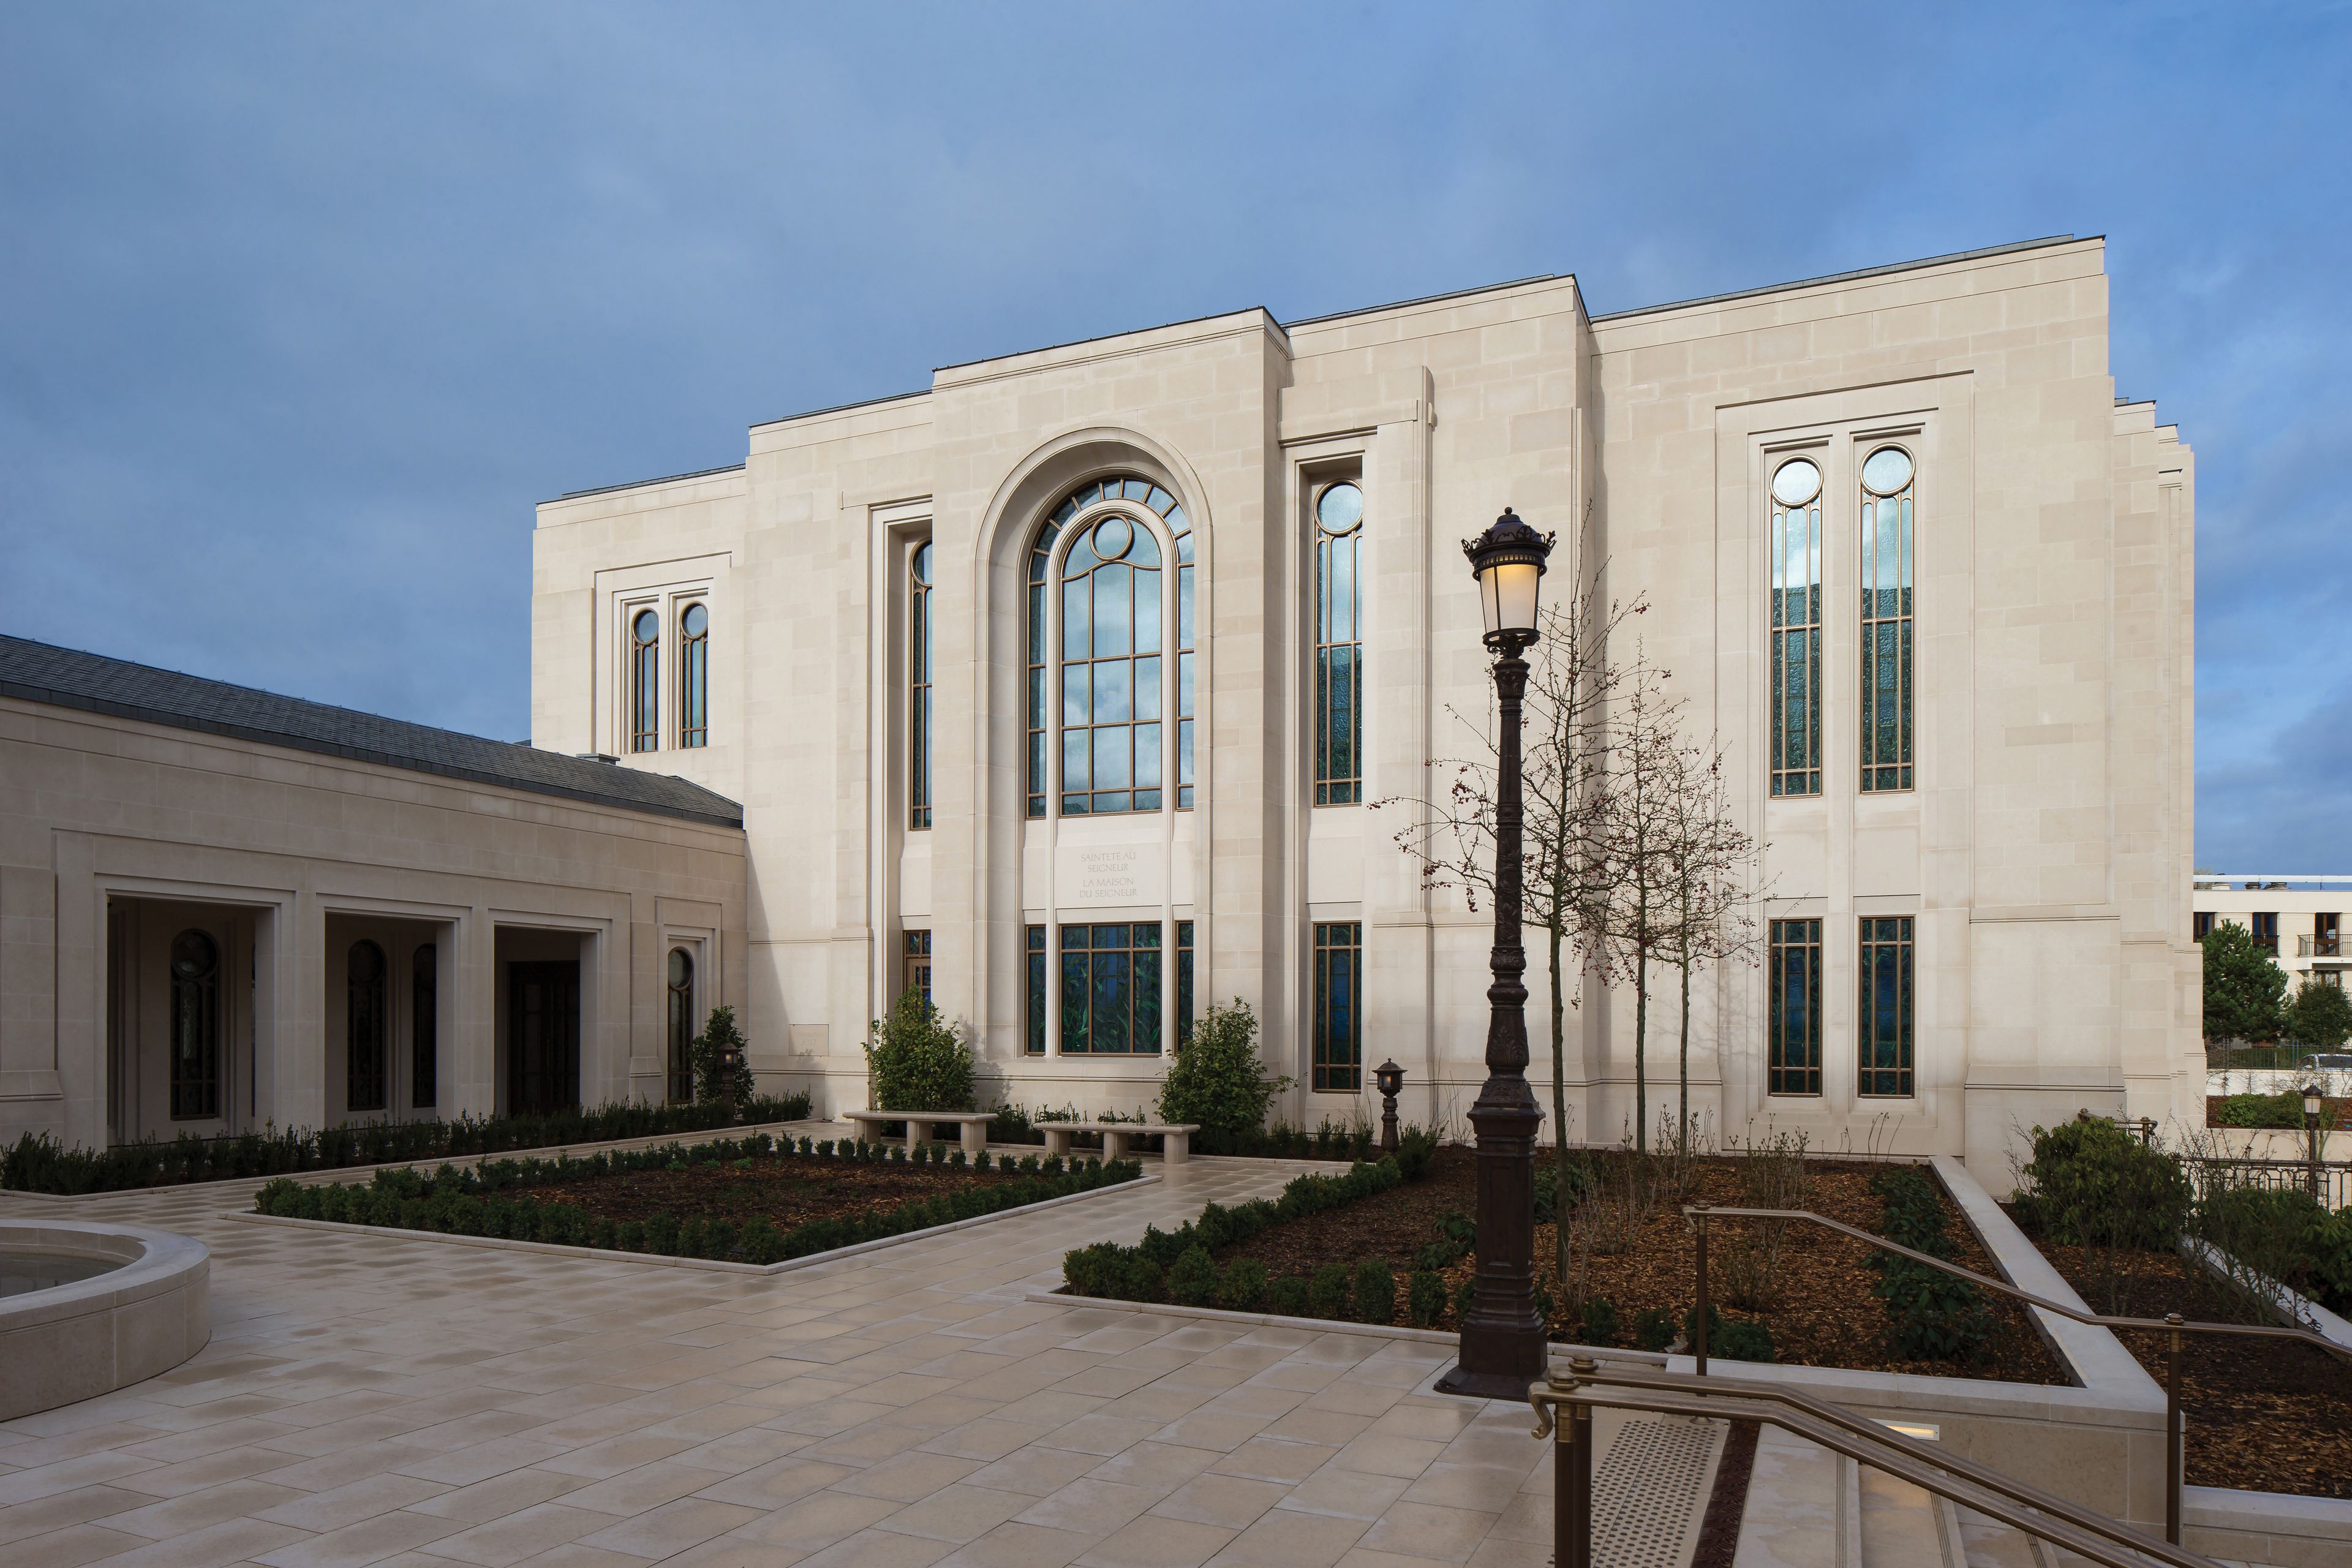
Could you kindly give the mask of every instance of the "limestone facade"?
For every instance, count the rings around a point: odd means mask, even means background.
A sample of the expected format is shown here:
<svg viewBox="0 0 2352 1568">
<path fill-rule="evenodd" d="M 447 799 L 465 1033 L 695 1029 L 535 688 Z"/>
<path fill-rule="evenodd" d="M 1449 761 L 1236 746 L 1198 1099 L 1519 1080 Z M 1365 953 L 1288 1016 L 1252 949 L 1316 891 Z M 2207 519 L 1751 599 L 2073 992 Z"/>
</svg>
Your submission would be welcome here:
<svg viewBox="0 0 2352 1568">
<path fill-rule="evenodd" d="M 1256 1012 L 1294 1122 L 1378 1115 L 1376 1100 L 1313 1087 L 1318 931 L 1360 931 L 1363 1068 L 1390 1057 L 1408 1069 L 1407 1115 L 1459 1124 L 1483 1077 L 1488 918 L 1423 883 L 1392 842 L 1432 760 L 1463 752 L 1455 714 L 1484 718 L 1489 687 L 1474 585 L 1456 546 L 1507 506 L 1604 563 L 1611 594 L 1647 598 L 1641 641 L 1730 758 L 1732 809 L 1768 847 L 1756 921 L 1820 920 L 1820 1092 L 1775 1095 L 1768 1079 L 1767 963 L 1700 971 L 1689 1026 L 1694 1110 L 1718 1133 L 1803 1130 L 1815 1144 L 1999 1156 L 2022 1127 L 2090 1110 L 2164 1118 L 2193 1108 L 2202 1082 L 2190 920 L 2194 459 L 2174 428 L 2114 393 L 2101 241 L 2060 239 L 1595 318 L 1572 277 L 1548 278 L 1287 324 L 1257 309 L 940 369 L 920 393 L 752 426 L 740 466 L 560 498 L 539 509 L 533 598 L 533 740 L 692 779 L 744 806 L 746 993 L 755 1065 L 835 1106 L 863 1103 L 862 1037 L 904 982 L 907 933 L 926 933 L 931 994 L 972 1030 L 997 1092 L 1024 1104 L 1129 1110 L 1151 1099 L 1164 1058 L 1064 1051 L 1058 997 L 1063 927 L 1158 928 L 1171 995 L 1179 922 L 1190 922 L 1195 1005 L 1239 996 Z M 1132 479 L 1181 505 L 1196 574 L 1194 800 L 1177 805 L 1171 731 L 1158 809 L 1066 815 L 1050 782 L 1042 816 L 1029 812 L 1027 563 L 1056 506 L 1104 479 Z M 1860 790 L 1861 464 L 1888 444 L 1907 454 L 1916 516 L 1916 730 L 1901 788 Z M 1770 483 L 1792 455 L 1818 468 L 1822 582 L 1819 793 L 1771 793 Z M 1363 716 L 1360 800 L 1316 805 L 1317 498 L 1337 480 L 1360 487 Z M 1627 988 L 1584 985 L 1569 1017 L 1570 1138 L 1614 1140 L 1633 1116 L 1633 1006 Z M 1857 1061 L 1863 921 L 1908 922 L 1912 1071 L 1902 1094 L 1864 1096 Z M 661 612 L 661 702 L 677 704 L 677 616 L 689 602 L 709 607 L 708 744 L 681 747 L 673 707 L 638 753 L 629 625 L 642 608 Z M 917 821 L 911 567 L 929 547 L 929 826 Z M 1648 1106 L 1661 1109 L 1681 1028 L 1670 974 L 1653 999 Z M 1028 931 L 1045 932 L 1048 1050 L 1033 1055 Z M 1152 532 L 1172 574 L 1175 531 L 1130 504 L 1130 525 Z M 1065 731 L 1050 691 L 1041 736 L 1057 778 Z M 1542 1064 L 1547 997 L 1538 962 L 1530 1008 Z"/>
</svg>

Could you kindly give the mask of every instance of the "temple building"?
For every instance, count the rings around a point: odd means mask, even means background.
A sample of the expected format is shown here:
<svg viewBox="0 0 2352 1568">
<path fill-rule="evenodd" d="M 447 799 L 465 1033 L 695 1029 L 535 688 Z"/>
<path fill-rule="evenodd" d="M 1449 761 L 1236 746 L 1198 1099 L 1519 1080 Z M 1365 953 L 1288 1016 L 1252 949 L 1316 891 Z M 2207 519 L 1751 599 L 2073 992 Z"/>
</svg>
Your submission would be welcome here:
<svg viewBox="0 0 2352 1568">
<path fill-rule="evenodd" d="M 763 1087 L 813 1089 L 820 1109 L 864 1104 L 867 1026 L 909 985 L 971 1030 L 992 1099 L 1102 1110 L 1148 1105 L 1182 1031 L 1213 1003 L 1248 1003 L 1293 1124 L 1377 1117 L 1370 1068 L 1402 1065 L 1407 1117 L 1459 1126 L 1482 1079 L 1491 912 L 1425 880 L 1394 840 L 1491 692 L 1475 587 L 1459 548 L 1507 507 L 1549 532 L 1619 600 L 1644 599 L 1640 652 L 1671 671 L 1692 739 L 1723 748 L 1730 814 L 1762 844 L 1749 957 L 1696 971 L 1690 1017 L 1692 1110 L 1719 1137 L 1801 1130 L 1815 1146 L 2005 1155 L 2022 1129 L 2083 1110 L 2167 1119 L 2201 1107 L 2198 969 L 2190 923 L 2194 465 L 2176 430 L 2114 390 L 2101 241 L 2060 237 L 1668 305 L 1591 314 L 1573 276 L 1546 277 L 1288 323 L 1255 309 L 942 368 L 918 392 L 754 425 L 740 464 L 563 496 L 538 509 L 532 603 L 532 744 L 435 770 L 438 731 L 326 752 L 265 731 L 60 700 L 0 668 L 0 862 L 9 919 L 0 1123 L 116 1138 L 191 1123 L 166 1062 L 185 989 L 223 1043 L 223 1095 L 278 1123 L 397 1113 L 349 1051 L 384 996 L 390 1079 L 420 1071 L 419 1019 L 436 1019 L 440 1112 L 671 1092 L 680 1031 L 718 1000 L 739 1005 Z M 1634 1116 L 1633 992 L 1590 982 L 1569 1014 L 1568 1137 L 1613 1142 Z M 1672 1109 L 1679 984 L 1654 983 L 1648 1107 Z M 516 1065 L 550 1030 L 577 1046 L 538 1078 Z M 1530 979 L 1540 1079 L 1549 1005 L 1539 961 Z"/>
</svg>

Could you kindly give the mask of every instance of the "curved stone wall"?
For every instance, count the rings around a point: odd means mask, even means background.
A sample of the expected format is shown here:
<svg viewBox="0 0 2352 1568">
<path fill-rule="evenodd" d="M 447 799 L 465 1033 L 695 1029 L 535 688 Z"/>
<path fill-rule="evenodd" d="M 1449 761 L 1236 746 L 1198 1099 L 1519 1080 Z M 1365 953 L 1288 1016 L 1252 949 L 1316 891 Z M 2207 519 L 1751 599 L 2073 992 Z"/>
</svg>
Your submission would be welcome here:
<svg viewBox="0 0 2352 1568">
<path fill-rule="evenodd" d="M 0 1300 L 0 1419 L 8 1419 L 84 1400 L 166 1372 L 188 1360 L 209 1341 L 209 1249 L 191 1238 L 153 1229 L 83 1221 L 0 1219 L 0 1250 L 114 1260 L 121 1265 L 88 1279 Z"/>
</svg>

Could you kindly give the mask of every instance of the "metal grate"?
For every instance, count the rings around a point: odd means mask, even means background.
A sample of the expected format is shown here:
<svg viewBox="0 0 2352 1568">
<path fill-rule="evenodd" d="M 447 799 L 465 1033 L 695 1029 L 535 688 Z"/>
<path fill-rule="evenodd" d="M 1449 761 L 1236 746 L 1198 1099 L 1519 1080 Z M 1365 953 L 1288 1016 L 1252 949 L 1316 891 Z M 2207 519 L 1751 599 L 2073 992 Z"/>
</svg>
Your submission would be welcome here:
<svg viewBox="0 0 2352 1568">
<path fill-rule="evenodd" d="M 1682 1568 L 1689 1560 L 1709 1469 L 1728 1429 L 1724 1422 L 1669 1416 L 1629 1419 L 1599 1463 L 1593 1480 L 1593 1561 L 1598 1568 Z"/>
</svg>

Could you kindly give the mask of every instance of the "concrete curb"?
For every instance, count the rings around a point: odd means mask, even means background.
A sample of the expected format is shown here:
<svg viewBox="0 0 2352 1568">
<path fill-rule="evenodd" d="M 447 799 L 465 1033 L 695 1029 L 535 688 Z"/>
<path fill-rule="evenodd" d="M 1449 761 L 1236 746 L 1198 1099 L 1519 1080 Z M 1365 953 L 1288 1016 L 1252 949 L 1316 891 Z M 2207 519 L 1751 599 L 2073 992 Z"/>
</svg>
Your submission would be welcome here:
<svg viewBox="0 0 2352 1568">
<path fill-rule="evenodd" d="M 752 1264 L 429 1231 L 264 1215 L 238 1210 L 223 1216 L 233 1220 L 375 1237 L 386 1237 L 596 1260 L 680 1268 L 763 1277 L 786 1273 L 1102 1196 L 1127 1193 L 1160 1181 L 1160 1176 L 1145 1175 L 1130 1181 L 1010 1208 L 991 1214 L 763 1266 Z"/>
</svg>

